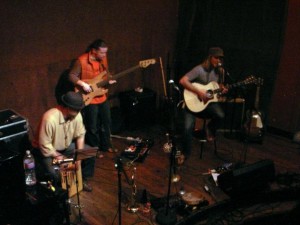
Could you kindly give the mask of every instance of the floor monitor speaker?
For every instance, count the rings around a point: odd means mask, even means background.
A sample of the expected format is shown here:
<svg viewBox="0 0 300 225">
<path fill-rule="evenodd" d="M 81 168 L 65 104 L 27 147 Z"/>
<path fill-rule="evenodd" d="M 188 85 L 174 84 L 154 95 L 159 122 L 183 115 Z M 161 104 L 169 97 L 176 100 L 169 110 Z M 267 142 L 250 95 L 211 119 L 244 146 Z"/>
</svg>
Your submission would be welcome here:
<svg viewBox="0 0 300 225">
<path fill-rule="evenodd" d="M 257 192 L 264 189 L 268 184 L 270 182 L 275 179 L 275 172 L 274 165 L 273 161 L 269 160 L 262 160 L 255 163 L 243 166 L 239 168 L 224 172 L 218 176 L 218 184 L 221 189 L 226 193 L 231 196 L 242 196 L 240 195 L 246 196 L 249 194 Z"/>
</svg>

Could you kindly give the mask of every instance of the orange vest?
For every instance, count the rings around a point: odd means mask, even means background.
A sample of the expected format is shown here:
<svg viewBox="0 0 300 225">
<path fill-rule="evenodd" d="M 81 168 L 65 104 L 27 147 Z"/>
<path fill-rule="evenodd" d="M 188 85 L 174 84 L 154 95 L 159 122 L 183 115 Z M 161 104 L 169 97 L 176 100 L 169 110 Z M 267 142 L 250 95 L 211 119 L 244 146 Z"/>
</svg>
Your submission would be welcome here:
<svg viewBox="0 0 300 225">
<path fill-rule="evenodd" d="M 85 80 L 93 79 L 95 77 L 108 68 L 107 58 L 106 57 L 100 62 L 93 60 L 91 60 L 90 55 L 90 53 L 85 53 L 79 57 L 79 62 L 80 60 L 82 70 L 80 79 Z M 106 95 L 102 95 L 102 96 L 95 97 L 90 103 L 91 104 L 99 104 L 104 102 L 105 100 L 106 102 L 107 97 Z"/>
</svg>

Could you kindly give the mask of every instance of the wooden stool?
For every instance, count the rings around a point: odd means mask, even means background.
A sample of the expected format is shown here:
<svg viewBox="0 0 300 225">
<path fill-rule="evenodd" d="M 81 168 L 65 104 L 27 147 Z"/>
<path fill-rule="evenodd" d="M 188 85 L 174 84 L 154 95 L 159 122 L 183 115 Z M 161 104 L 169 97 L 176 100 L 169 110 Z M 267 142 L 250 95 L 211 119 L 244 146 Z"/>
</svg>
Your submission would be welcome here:
<svg viewBox="0 0 300 225">
<path fill-rule="evenodd" d="M 206 132 L 207 121 L 211 119 L 208 118 L 196 118 L 194 133 L 194 137 L 197 138 L 200 143 L 200 159 L 202 159 L 203 152 L 205 145 L 208 141 L 207 139 Z M 214 145 L 214 153 L 217 154 L 217 150 L 216 137 L 213 141 Z"/>
</svg>

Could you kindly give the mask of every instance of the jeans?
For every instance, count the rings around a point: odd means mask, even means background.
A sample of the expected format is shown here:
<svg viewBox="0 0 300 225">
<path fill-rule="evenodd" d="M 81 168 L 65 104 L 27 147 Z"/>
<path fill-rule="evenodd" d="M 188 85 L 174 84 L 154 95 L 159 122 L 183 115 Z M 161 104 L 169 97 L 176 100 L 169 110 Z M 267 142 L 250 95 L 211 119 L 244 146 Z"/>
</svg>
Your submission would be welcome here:
<svg viewBox="0 0 300 225">
<path fill-rule="evenodd" d="M 225 115 L 222 108 L 221 107 L 218 103 L 210 103 L 206 108 L 205 110 L 199 113 L 194 113 L 187 109 L 187 107 L 185 108 L 184 117 L 184 123 L 183 144 L 183 153 L 187 159 L 190 155 L 192 150 L 192 145 L 193 135 L 196 118 L 197 117 L 202 118 L 206 118 L 211 119 L 210 123 L 206 126 L 214 132 L 221 126 L 222 122 L 224 119 Z"/>
<path fill-rule="evenodd" d="M 109 103 L 110 102 L 106 101 L 100 104 L 91 104 L 85 107 L 82 112 L 85 126 L 86 128 L 86 134 L 85 139 L 86 143 L 93 147 L 99 147 L 99 149 L 103 151 L 107 151 L 110 148 L 112 148 L 111 139 L 110 134 L 111 136 L 111 115 Z"/>
</svg>

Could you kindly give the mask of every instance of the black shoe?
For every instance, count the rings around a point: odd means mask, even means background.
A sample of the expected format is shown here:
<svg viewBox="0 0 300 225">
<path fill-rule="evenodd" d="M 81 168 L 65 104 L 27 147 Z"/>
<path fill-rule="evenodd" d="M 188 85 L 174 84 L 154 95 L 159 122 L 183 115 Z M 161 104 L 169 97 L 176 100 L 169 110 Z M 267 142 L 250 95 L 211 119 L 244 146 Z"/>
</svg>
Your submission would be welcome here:
<svg viewBox="0 0 300 225">
<path fill-rule="evenodd" d="M 88 181 L 84 181 L 83 184 L 83 191 L 90 192 L 92 192 L 93 189 L 92 188 L 87 182 Z"/>
</svg>

